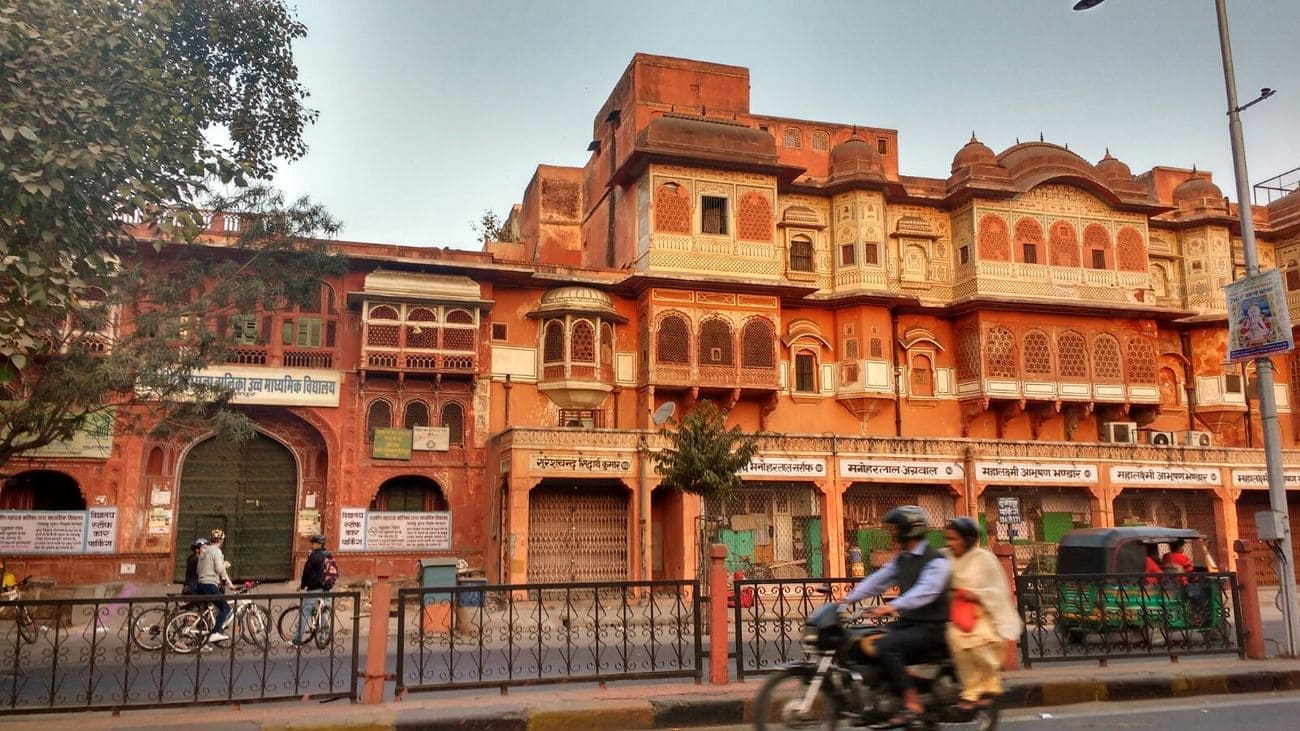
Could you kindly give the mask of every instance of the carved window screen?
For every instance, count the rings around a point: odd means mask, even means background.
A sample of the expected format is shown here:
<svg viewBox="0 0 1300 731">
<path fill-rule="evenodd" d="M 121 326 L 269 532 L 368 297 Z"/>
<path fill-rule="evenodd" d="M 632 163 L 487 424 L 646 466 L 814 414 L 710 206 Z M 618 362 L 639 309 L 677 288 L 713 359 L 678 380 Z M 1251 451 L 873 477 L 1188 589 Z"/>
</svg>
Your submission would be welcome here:
<svg viewBox="0 0 1300 731">
<path fill-rule="evenodd" d="M 966 328 L 959 331 L 957 335 L 957 374 L 959 379 L 964 380 L 980 378 L 982 373 L 980 353 L 981 347 L 979 332 L 974 328 Z"/>
<path fill-rule="evenodd" d="M 417 426 L 422 427 L 427 427 L 430 423 L 428 405 L 422 401 L 408 401 L 405 407 L 404 422 L 404 427 L 410 429 Z"/>
<path fill-rule="evenodd" d="M 656 360 L 661 363 L 676 364 L 688 364 L 690 339 L 688 327 L 684 318 L 677 315 L 670 315 L 663 318 L 656 333 Z"/>
<path fill-rule="evenodd" d="M 1070 267 L 1080 267 L 1080 255 L 1077 237 L 1074 227 L 1069 223 L 1062 221 L 1056 221 L 1051 225 L 1049 245 L 1050 253 L 1050 263 L 1055 266 Z"/>
<path fill-rule="evenodd" d="M 752 191 L 743 195 L 739 201 L 737 213 L 737 235 L 739 239 L 768 242 L 772 240 L 772 210 L 767 198 L 760 193 Z"/>
<path fill-rule="evenodd" d="M 1121 380 L 1123 374 L 1122 370 L 1120 348 L 1118 340 L 1111 335 L 1101 334 L 1094 340 L 1093 367 L 1094 377 L 1099 380 L 1117 381 Z"/>
<path fill-rule="evenodd" d="M 704 321 L 700 327 L 698 358 L 698 363 L 702 365 L 734 365 L 734 347 L 733 336 L 730 324 L 721 318 L 711 318 Z"/>
<path fill-rule="evenodd" d="M 689 194 L 679 185 L 672 183 L 666 183 L 661 185 L 656 189 L 655 198 L 655 230 L 666 233 L 691 234 L 691 207 Z"/>
<path fill-rule="evenodd" d="M 1058 337 L 1057 350 L 1060 375 L 1064 378 L 1088 379 L 1088 353 L 1084 336 L 1074 332 L 1065 332 Z"/>
<path fill-rule="evenodd" d="M 565 346 L 564 327 L 560 321 L 551 321 L 546 324 L 543 352 L 543 363 L 556 363 L 564 361 Z"/>
<path fill-rule="evenodd" d="M 1129 341 L 1128 348 L 1128 381 L 1146 384 L 1156 383 L 1156 359 L 1154 350 L 1150 341 L 1144 338 L 1134 338 Z"/>
<path fill-rule="evenodd" d="M 1147 257 L 1145 247 L 1141 233 L 1130 227 L 1121 227 L 1117 234 L 1116 255 L 1117 268 L 1121 271 L 1141 272 L 1147 269 Z"/>
<path fill-rule="evenodd" d="M 790 260 L 789 267 L 791 271 L 808 272 L 814 271 L 813 254 L 813 246 L 810 240 L 799 236 L 791 241 L 789 253 Z"/>
<path fill-rule="evenodd" d="M 987 214 L 979 221 L 978 238 L 978 252 L 981 259 L 988 261 L 1007 261 L 1011 259 L 1008 227 L 1004 219 L 994 214 Z"/>
<path fill-rule="evenodd" d="M 368 409 L 367 416 L 367 432 L 366 443 L 373 443 L 375 430 L 378 428 L 390 428 L 392 424 L 392 415 L 391 406 L 387 401 L 380 399 L 371 403 Z"/>
<path fill-rule="evenodd" d="M 1024 355 L 1024 369 L 1026 374 L 1044 376 L 1052 373 L 1050 340 L 1042 331 L 1033 330 L 1025 334 L 1023 347 Z"/>
<path fill-rule="evenodd" d="M 742 329 L 742 366 L 746 368 L 775 368 L 775 344 L 774 331 L 770 322 L 762 318 L 756 318 L 748 320 Z"/>
<path fill-rule="evenodd" d="M 1000 327 L 993 327 L 988 330 L 986 337 L 986 360 L 989 377 L 1016 378 L 1018 374 L 1016 365 L 1015 340 L 1014 335 L 1007 329 Z"/>
<path fill-rule="evenodd" d="M 463 444 L 465 427 L 464 408 L 459 402 L 452 401 L 443 405 L 441 412 L 441 425 L 449 430 L 449 444 Z"/>
<path fill-rule="evenodd" d="M 570 357 L 573 362 L 588 363 L 594 363 L 596 359 L 595 348 L 595 330 L 588 321 L 577 321 L 573 326 L 570 342 Z"/>
</svg>

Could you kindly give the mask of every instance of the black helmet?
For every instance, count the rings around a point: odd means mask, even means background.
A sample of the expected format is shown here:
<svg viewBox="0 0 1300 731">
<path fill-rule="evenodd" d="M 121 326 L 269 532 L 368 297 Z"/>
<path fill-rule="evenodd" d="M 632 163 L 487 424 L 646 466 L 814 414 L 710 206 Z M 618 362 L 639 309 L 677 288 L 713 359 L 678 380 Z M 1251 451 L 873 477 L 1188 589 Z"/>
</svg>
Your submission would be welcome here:
<svg viewBox="0 0 1300 731">
<path fill-rule="evenodd" d="M 209 541 L 207 539 L 200 537 L 195 540 L 191 545 L 191 549 L 197 549 L 202 547 L 208 545 Z"/>
<path fill-rule="evenodd" d="M 962 539 L 965 545 L 968 549 L 974 546 L 979 537 L 979 527 L 975 520 L 969 517 L 962 516 L 952 519 L 947 522 L 946 527 L 956 532 Z"/>
<path fill-rule="evenodd" d="M 884 524 L 897 526 L 897 539 L 901 541 L 916 538 L 924 538 L 928 529 L 928 518 L 926 512 L 920 507 L 913 505 L 902 505 L 894 508 L 887 512 L 882 520 Z"/>
<path fill-rule="evenodd" d="M 326 542 L 326 537 L 321 534 L 315 534 L 310 537 L 310 542 L 314 544 L 319 544 L 324 545 Z"/>
</svg>

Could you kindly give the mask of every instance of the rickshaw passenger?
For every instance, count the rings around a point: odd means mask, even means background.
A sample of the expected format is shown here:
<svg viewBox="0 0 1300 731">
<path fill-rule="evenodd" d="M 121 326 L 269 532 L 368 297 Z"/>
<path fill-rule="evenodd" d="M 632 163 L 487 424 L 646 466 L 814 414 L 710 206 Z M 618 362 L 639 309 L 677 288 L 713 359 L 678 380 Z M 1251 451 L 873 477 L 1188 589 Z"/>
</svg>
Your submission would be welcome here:
<svg viewBox="0 0 1300 731">
<path fill-rule="evenodd" d="M 1169 552 L 1162 558 L 1163 570 L 1167 573 L 1188 573 L 1194 570 L 1192 560 L 1188 557 L 1184 551 L 1186 542 L 1180 539 L 1171 543 Z"/>
<path fill-rule="evenodd" d="M 1154 585 L 1159 582 L 1159 577 L 1152 574 L 1162 574 L 1162 569 L 1159 560 L 1158 546 L 1154 544 L 1147 544 L 1145 547 L 1145 566 L 1144 571 L 1147 575 L 1143 582 L 1148 585 Z"/>
</svg>

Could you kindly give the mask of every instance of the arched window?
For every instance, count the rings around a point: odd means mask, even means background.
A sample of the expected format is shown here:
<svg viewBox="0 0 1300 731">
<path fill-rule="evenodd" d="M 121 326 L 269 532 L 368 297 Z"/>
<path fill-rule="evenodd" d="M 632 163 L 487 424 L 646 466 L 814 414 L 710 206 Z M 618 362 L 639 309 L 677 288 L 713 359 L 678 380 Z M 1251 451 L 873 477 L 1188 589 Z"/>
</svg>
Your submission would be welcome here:
<svg viewBox="0 0 1300 731">
<path fill-rule="evenodd" d="M 448 510 L 447 502 L 437 483 L 423 476 L 403 476 L 390 479 L 381 485 L 370 505 L 370 510 L 377 512 L 424 512 Z"/>
<path fill-rule="evenodd" d="M 418 307 L 409 311 L 406 320 L 406 347 L 413 348 L 433 349 L 437 347 L 438 332 L 436 315 L 430 308 Z"/>
<path fill-rule="evenodd" d="M 731 326 L 727 321 L 716 317 L 705 320 L 700 327 L 698 358 L 697 362 L 701 365 L 734 365 L 734 347 Z"/>
<path fill-rule="evenodd" d="M 17 474 L 4 480 L 0 485 L 0 510 L 69 511 L 84 511 L 88 507 L 76 480 L 64 473 L 50 470 L 37 470 Z"/>
<path fill-rule="evenodd" d="M 1084 247 L 1088 254 L 1087 265 L 1093 269 L 1113 269 L 1113 258 L 1111 252 L 1110 236 L 1104 227 L 1097 224 L 1090 224 L 1084 229 L 1083 236 Z"/>
<path fill-rule="evenodd" d="M 476 330 L 473 326 L 474 322 L 473 314 L 466 310 L 457 309 L 447 312 L 445 318 L 446 324 L 461 327 L 443 327 L 442 332 L 442 347 L 447 350 L 464 351 L 473 351 L 475 347 L 475 340 Z"/>
<path fill-rule="evenodd" d="M 1094 339 L 1093 368 L 1094 377 L 1098 380 L 1118 381 L 1122 379 L 1123 373 L 1120 346 L 1116 338 L 1107 334 L 1101 334 Z"/>
<path fill-rule="evenodd" d="M 1080 334 L 1072 331 L 1068 331 L 1057 337 L 1057 351 L 1059 372 L 1062 378 L 1083 379 L 1088 379 L 1088 352 L 1085 338 Z"/>
<path fill-rule="evenodd" d="M 612 324 L 603 321 L 600 328 L 599 359 L 601 370 L 601 379 L 607 382 L 613 379 L 613 369 L 614 339 Z"/>
<path fill-rule="evenodd" d="M 988 370 L 988 376 L 1002 378 L 1015 378 L 1019 376 L 1016 364 L 1015 339 L 1013 334 L 1007 329 L 995 326 L 987 330 L 985 349 L 985 360 Z"/>
<path fill-rule="evenodd" d="M 1043 233 L 1041 225 L 1035 220 L 1030 218 L 1020 218 L 1015 225 L 1015 240 L 1017 244 L 1016 256 L 1019 262 L 1031 264 L 1046 263 L 1043 248 Z"/>
<path fill-rule="evenodd" d="M 654 202 L 655 208 L 655 231 L 666 233 L 691 234 L 691 216 L 692 218 L 690 195 L 683 187 L 675 183 L 663 183 L 656 189 Z"/>
<path fill-rule="evenodd" d="M 151 475 L 160 475 L 164 474 L 164 455 L 161 447 L 153 447 L 150 451 L 147 461 L 146 470 L 146 474 Z"/>
<path fill-rule="evenodd" d="M 555 320 L 546 323 L 543 348 L 543 363 L 562 363 L 565 358 L 565 347 L 564 326 L 561 321 Z"/>
<path fill-rule="evenodd" d="M 1076 230 L 1072 225 L 1064 221 L 1054 221 L 1050 227 L 1049 245 L 1050 253 L 1050 263 L 1055 266 L 1076 268 L 1080 266 L 1080 256 Z"/>
<path fill-rule="evenodd" d="M 791 240 L 789 252 L 789 267 L 790 271 L 809 272 L 814 272 L 813 247 L 812 241 L 806 237 L 798 236 Z"/>
<path fill-rule="evenodd" d="M 918 354 L 912 357 L 911 364 L 911 394 L 920 397 L 934 397 L 934 377 L 931 359 L 925 355 Z"/>
<path fill-rule="evenodd" d="M 993 214 L 987 214 L 980 219 L 978 231 L 978 252 L 980 259 L 988 261 L 1010 261 L 1009 233 L 1006 221 L 1000 216 Z"/>
<path fill-rule="evenodd" d="M 1156 383 L 1156 359 L 1154 349 L 1151 342 L 1145 338 L 1131 338 L 1128 344 L 1128 381 L 1133 383 L 1152 384 Z"/>
<path fill-rule="evenodd" d="M 812 149 L 824 151 L 829 149 L 829 136 L 827 132 L 818 130 L 813 132 L 811 136 Z"/>
<path fill-rule="evenodd" d="M 1047 376 L 1052 373 L 1050 341 L 1044 332 L 1032 330 L 1025 334 L 1023 350 L 1024 368 L 1026 374 L 1036 376 Z"/>
<path fill-rule="evenodd" d="M 802 149 L 802 132 L 798 128 L 786 127 L 783 133 L 783 147 L 794 149 Z"/>
<path fill-rule="evenodd" d="M 583 320 L 578 320 L 573 326 L 570 341 L 570 357 L 573 362 L 583 363 L 587 364 L 596 362 L 595 341 L 595 332 L 590 322 Z"/>
<path fill-rule="evenodd" d="M 960 329 L 957 335 L 957 375 L 960 380 L 976 379 L 981 377 L 982 371 L 980 354 L 981 350 L 980 336 L 978 330 L 972 327 Z"/>
<path fill-rule="evenodd" d="M 378 399 L 371 403 L 367 411 L 367 430 L 366 443 L 373 443 L 375 430 L 379 428 L 390 428 L 392 424 L 392 414 L 391 405 L 386 400 Z"/>
<path fill-rule="evenodd" d="M 1126 226 L 1120 228 L 1117 235 L 1116 258 L 1117 268 L 1121 271 L 1141 272 L 1147 270 L 1147 259 L 1146 250 L 1141 233 L 1131 227 Z"/>
<path fill-rule="evenodd" d="M 396 308 L 389 305 L 377 305 L 370 309 L 369 320 L 385 320 L 396 321 L 400 319 Z"/>
<path fill-rule="evenodd" d="M 809 350 L 799 350 L 794 357 L 795 374 L 794 383 L 794 391 L 800 393 L 816 393 L 818 389 L 817 382 L 817 374 L 818 366 L 816 354 Z"/>
<path fill-rule="evenodd" d="M 1157 298 L 1167 297 L 1169 295 L 1168 282 L 1168 276 L 1164 266 L 1157 264 L 1153 264 L 1150 270 L 1151 282 L 1154 293 Z"/>
<path fill-rule="evenodd" d="M 770 242 L 772 238 L 772 211 L 771 206 L 766 196 L 755 191 L 751 191 L 740 197 L 737 209 L 737 237 L 744 240 Z"/>
<path fill-rule="evenodd" d="M 430 425 L 428 405 L 421 400 L 408 401 L 405 407 L 404 427 L 408 429 L 415 427 L 426 427 Z"/>
<path fill-rule="evenodd" d="M 441 424 L 449 430 L 449 444 L 463 444 L 465 427 L 464 418 L 464 409 L 459 402 L 452 401 L 444 404 L 441 411 Z"/>
<path fill-rule="evenodd" d="M 742 331 L 742 367 L 749 368 L 775 368 L 775 342 L 772 324 L 764 318 L 751 318 L 744 325 Z"/>
<path fill-rule="evenodd" d="M 689 348 L 690 342 L 689 329 L 684 317 L 677 315 L 667 315 L 661 319 L 656 334 L 656 360 L 661 363 L 672 364 L 689 364 Z"/>
</svg>

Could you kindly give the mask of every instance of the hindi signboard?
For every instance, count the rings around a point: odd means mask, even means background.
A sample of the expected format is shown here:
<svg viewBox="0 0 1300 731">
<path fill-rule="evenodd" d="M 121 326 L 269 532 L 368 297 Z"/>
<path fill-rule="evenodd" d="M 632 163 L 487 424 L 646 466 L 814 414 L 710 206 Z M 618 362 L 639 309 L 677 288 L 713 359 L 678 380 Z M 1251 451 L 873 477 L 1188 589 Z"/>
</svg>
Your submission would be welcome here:
<svg viewBox="0 0 1300 731">
<path fill-rule="evenodd" d="M 451 523 L 451 513 L 444 511 L 422 512 L 395 512 L 373 511 L 351 508 L 343 508 L 340 517 L 340 538 L 338 546 L 340 551 L 375 551 L 398 552 L 443 551 L 451 549 L 452 540 Z"/>
<path fill-rule="evenodd" d="M 25 451 L 21 456 L 33 458 L 76 458 L 107 459 L 111 456 L 116 414 L 116 407 L 109 406 L 85 416 L 82 422 L 68 439 L 54 442 L 41 447 Z M 4 403 L 0 401 L 0 408 L 4 408 Z"/>
<path fill-rule="evenodd" d="M 249 405 L 277 405 L 331 407 L 339 407 L 343 374 L 338 370 L 225 365 L 196 370 L 190 377 L 191 382 L 232 392 L 231 403 Z"/>
<path fill-rule="evenodd" d="M 1232 472 L 1232 485 L 1237 488 L 1254 489 L 1268 489 L 1267 469 L 1263 468 L 1234 468 Z M 1300 489 L 1300 471 L 1294 470 L 1284 470 L 1283 481 L 1287 490 Z"/>
<path fill-rule="evenodd" d="M 953 462 L 864 459 L 840 459 L 839 464 L 840 477 L 858 481 L 931 481 L 950 482 L 964 479 L 964 470 L 961 464 Z"/>
<path fill-rule="evenodd" d="M 413 444 L 413 433 L 410 429 L 387 428 L 377 428 L 374 432 L 372 448 L 372 457 L 376 459 L 410 460 Z"/>
<path fill-rule="evenodd" d="M 590 475 L 597 474 L 620 475 L 630 475 L 632 470 L 632 460 L 621 456 L 593 456 L 589 457 L 569 455 L 563 456 L 533 455 L 531 459 L 531 469 L 534 473 L 549 474 L 557 473 Z"/>
<path fill-rule="evenodd" d="M 0 554 L 64 554 L 109 553 L 115 552 L 117 508 L 96 508 L 86 511 L 0 511 Z"/>
<path fill-rule="evenodd" d="M 1020 497 L 997 497 L 998 518 L 998 522 L 1007 525 L 1014 525 L 1022 522 L 1021 505 Z"/>
<path fill-rule="evenodd" d="M 412 449 L 416 451 L 449 451 L 450 437 L 450 429 L 446 427 L 425 427 L 417 426 L 412 428 L 413 436 Z"/>
<path fill-rule="evenodd" d="M 1043 484 L 1096 484 L 1098 476 L 1098 470 L 1096 464 L 1044 463 L 1009 463 L 976 461 L 975 465 L 976 479 L 982 483 Z"/>
<path fill-rule="evenodd" d="M 356 551 L 365 549 L 365 528 L 366 510 L 355 508 L 341 508 L 340 513 L 339 538 L 337 545 L 339 551 Z"/>
<path fill-rule="evenodd" d="M 746 467 L 740 470 L 738 474 L 747 477 L 807 477 L 820 478 L 826 475 L 826 463 L 824 459 L 754 457 Z"/>
<path fill-rule="evenodd" d="M 1168 467 L 1133 465 L 1112 465 L 1109 470 L 1110 482 L 1115 485 L 1143 485 L 1166 486 L 1189 485 L 1221 485 L 1221 472 L 1218 468 Z"/>
<path fill-rule="evenodd" d="M 1294 344 L 1284 288 L 1280 271 L 1275 267 L 1230 283 L 1225 286 L 1228 315 L 1229 335 L 1228 362 L 1234 363 L 1294 350 Z"/>
</svg>

